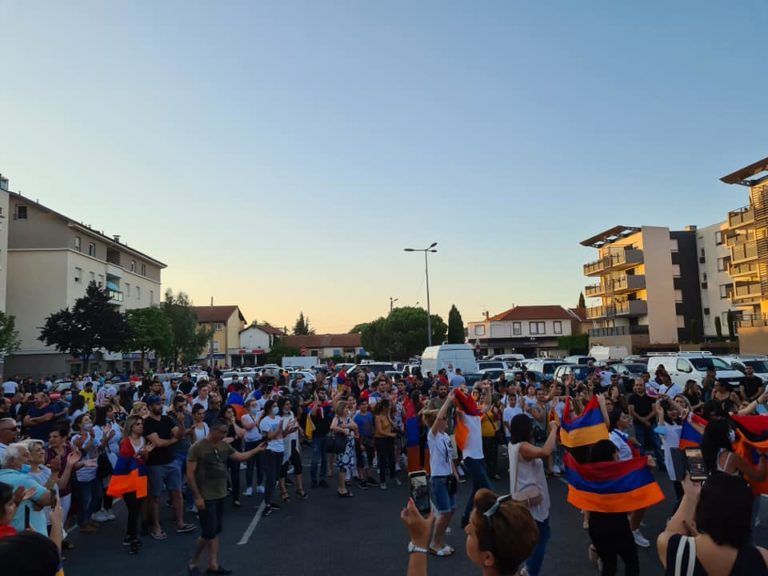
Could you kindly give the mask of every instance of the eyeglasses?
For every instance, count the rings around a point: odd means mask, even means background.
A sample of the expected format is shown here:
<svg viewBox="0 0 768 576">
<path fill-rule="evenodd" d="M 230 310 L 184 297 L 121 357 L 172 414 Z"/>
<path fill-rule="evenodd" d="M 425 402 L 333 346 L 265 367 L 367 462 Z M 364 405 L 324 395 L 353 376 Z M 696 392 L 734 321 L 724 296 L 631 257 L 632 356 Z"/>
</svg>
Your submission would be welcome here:
<svg viewBox="0 0 768 576">
<path fill-rule="evenodd" d="M 495 515 L 499 508 L 502 503 L 512 499 L 512 494 L 506 494 L 498 497 L 493 505 L 487 510 L 483 514 L 489 521 Z"/>
</svg>

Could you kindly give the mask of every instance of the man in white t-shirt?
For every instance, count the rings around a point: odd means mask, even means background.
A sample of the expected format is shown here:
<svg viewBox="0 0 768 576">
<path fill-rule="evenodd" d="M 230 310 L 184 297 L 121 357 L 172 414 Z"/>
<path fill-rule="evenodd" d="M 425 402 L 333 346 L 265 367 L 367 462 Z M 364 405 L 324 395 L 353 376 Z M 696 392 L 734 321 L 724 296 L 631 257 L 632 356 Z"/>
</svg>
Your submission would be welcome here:
<svg viewBox="0 0 768 576">
<path fill-rule="evenodd" d="M 15 381 L 10 379 L 2 384 L 3 392 L 4 396 L 8 398 L 12 398 L 18 390 L 18 383 Z"/>
<path fill-rule="evenodd" d="M 465 394 L 458 388 L 454 390 L 457 417 L 466 428 L 467 434 L 462 450 L 463 460 L 463 466 L 472 483 L 472 489 L 469 495 L 462 519 L 462 528 L 468 524 L 470 515 L 474 507 L 474 495 L 480 488 L 491 488 L 491 483 L 487 473 L 482 446 L 482 430 L 481 423 L 482 415 L 487 408 L 485 405 L 478 406 L 472 397 Z"/>
</svg>

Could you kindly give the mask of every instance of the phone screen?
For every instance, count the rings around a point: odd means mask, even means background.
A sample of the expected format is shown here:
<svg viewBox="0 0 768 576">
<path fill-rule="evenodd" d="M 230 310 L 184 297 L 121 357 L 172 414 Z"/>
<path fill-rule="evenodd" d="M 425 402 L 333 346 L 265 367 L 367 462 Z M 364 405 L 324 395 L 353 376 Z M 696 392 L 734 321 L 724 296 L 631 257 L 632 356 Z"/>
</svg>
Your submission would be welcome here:
<svg viewBox="0 0 768 576">
<path fill-rule="evenodd" d="M 425 471 L 417 471 L 409 474 L 410 495 L 419 511 L 423 516 L 427 516 L 430 512 L 431 506 L 428 485 L 428 478 Z"/>
<path fill-rule="evenodd" d="M 706 479 L 707 475 L 703 460 L 701 449 L 697 448 L 686 448 L 685 452 L 687 463 L 687 469 L 692 481 L 702 481 Z"/>
</svg>

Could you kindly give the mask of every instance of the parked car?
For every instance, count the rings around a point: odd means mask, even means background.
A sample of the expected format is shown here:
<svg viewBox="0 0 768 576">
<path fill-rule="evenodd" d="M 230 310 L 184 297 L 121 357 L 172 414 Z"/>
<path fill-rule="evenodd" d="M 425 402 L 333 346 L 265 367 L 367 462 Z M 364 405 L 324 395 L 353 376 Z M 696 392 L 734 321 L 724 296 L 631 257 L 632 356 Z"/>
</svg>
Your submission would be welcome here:
<svg viewBox="0 0 768 576">
<path fill-rule="evenodd" d="M 564 361 L 553 359 L 546 359 L 538 358 L 526 362 L 526 371 L 530 371 L 539 372 L 548 377 L 548 381 L 554 379 L 554 372 L 557 367 L 564 364 Z"/>
<path fill-rule="evenodd" d="M 522 354 L 498 354 L 500 355 L 495 355 L 490 358 L 490 360 L 499 360 L 504 361 L 510 364 L 515 364 L 521 362 L 525 360 L 525 356 Z"/>
<path fill-rule="evenodd" d="M 564 358 L 563 361 L 567 363 L 573 364 L 588 365 L 591 363 L 593 364 L 596 360 L 594 357 L 582 355 L 575 355 L 569 356 Z"/>
<path fill-rule="evenodd" d="M 768 357 L 755 355 L 756 356 L 739 355 L 737 356 L 722 357 L 724 360 L 729 361 L 732 367 L 742 372 L 745 372 L 746 367 L 749 366 L 753 368 L 755 375 L 768 382 Z"/>
<path fill-rule="evenodd" d="M 626 393 L 631 393 L 635 378 L 641 377 L 643 373 L 647 371 L 647 365 L 640 363 L 620 363 L 612 365 L 612 367 L 619 376 L 622 384 L 622 388 Z"/>
<path fill-rule="evenodd" d="M 553 379 L 558 382 L 563 383 L 566 376 L 571 375 L 578 381 L 584 381 L 595 371 L 595 367 L 576 363 L 560 364 L 556 367 L 553 373 Z"/>
<path fill-rule="evenodd" d="M 485 369 L 498 369 L 503 371 L 508 368 L 507 363 L 501 360 L 481 360 L 477 362 L 478 368 L 481 371 Z"/>
<path fill-rule="evenodd" d="M 731 364 L 722 358 L 714 356 L 707 352 L 682 352 L 674 354 L 650 356 L 647 368 L 648 372 L 653 376 L 658 366 L 663 365 L 670 376 L 673 383 L 677 384 L 683 388 L 688 380 L 693 380 L 701 385 L 707 369 L 711 367 L 715 369 L 717 379 L 726 383 L 730 388 L 738 388 L 744 374 L 733 368 Z"/>
</svg>

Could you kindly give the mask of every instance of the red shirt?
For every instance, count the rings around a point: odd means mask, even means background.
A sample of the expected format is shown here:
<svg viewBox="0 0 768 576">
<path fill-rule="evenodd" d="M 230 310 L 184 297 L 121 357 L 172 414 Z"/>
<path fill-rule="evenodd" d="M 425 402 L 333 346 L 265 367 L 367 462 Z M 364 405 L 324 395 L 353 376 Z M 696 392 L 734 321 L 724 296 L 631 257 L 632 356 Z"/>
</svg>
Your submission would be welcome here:
<svg viewBox="0 0 768 576">
<path fill-rule="evenodd" d="M 10 525 L 0 525 L 0 539 L 8 537 L 15 536 L 17 533 L 16 529 Z"/>
</svg>

